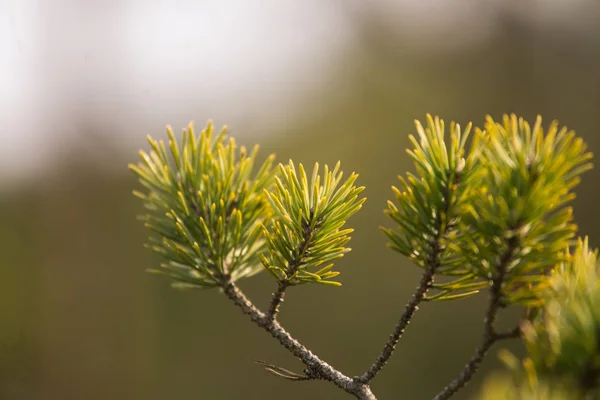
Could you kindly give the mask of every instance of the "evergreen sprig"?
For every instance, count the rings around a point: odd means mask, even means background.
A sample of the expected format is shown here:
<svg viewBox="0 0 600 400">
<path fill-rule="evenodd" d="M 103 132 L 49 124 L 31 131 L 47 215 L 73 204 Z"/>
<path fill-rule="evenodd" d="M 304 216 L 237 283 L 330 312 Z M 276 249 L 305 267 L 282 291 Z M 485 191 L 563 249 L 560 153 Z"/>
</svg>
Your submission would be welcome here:
<svg viewBox="0 0 600 400">
<path fill-rule="evenodd" d="M 448 138 L 446 136 L 444 120 L 427 115 L 427 123 L 425 128 L 419 121 L 415 121 L 418 138 L 410 134 L 409 138 L 415 149 L 406 151 L 414 161 L 417 175 L 408 172 L 406 178 L 399 176 L 401 188 L 393 187 L 396 203 L 389 201 L 386 214 L 392 218 L 397 225 L 397 229 L 381 228 L 383 232 L 390 240 L 389 247 L 408 257 L 419 267 L 426 268 L 433 262 L 437 274 L 459 277 L 449 282 L 432 284 L 431 288 L 438 289 L 438 294 L 424 298 L 430 300 L 448 300 L 466 297 L 477 293 L 486 283 L 475 280 L 476 276 L 466 266 L 463 258 L 459 252 L 448 251 L 448 243 L 459 240 L 462 233 L 458 228 L 461 211 L 469 199 L 471 188 L 479 184 L 475 180 L 480 150 L 478 138 L 469 143 L 471 123 L 463 132 L 458 124 L 451 121 Z"/>
<path fill-rule="evenodd" d="M 591 154 L 586 152 L 586 145 L 566 128 L 558 129 L 558 123 L 553 122 L 545 133 L 539 116 L 533 128 L 521 118 L 505 115 L 501 123 L 497 123 L 490 117 L 486 118 L 485 131 L 477 130 L 476 134 L 480 139 L 481 153 L 475 177 L 480 184 L 473 187 L 469 201 L 460 218 L 459 229 L 463 234 L 449 244 L 450 250 L 462 255 L 466 264 L 480 279 L 489 283 L 489 300 L 484 323 L 483 341 L 459 375 L 436 396 L 436 400 L 446 400 L 466 384 L 478 369 L 483 359 L 495 342 L 522 334 L 518 329 L 500 334 L 495 327 L 499 309 L 512 304 L 521 304 L 530 309 L 544 304 L 546 291 L 551 283 L 549 275 L 556 266 L 566 260 L 565 250 L 576 232 L 571 208 L 566 205 L 574 198 L 573 188 L 579 183 L 579 175 L 591 168 Z"/>
<path fill-rule="evenodd" d="M 489 400 L 500 399 L 501 394 L 511 393 L 507 398 L 522 400 L 552 399 L 563 400 L 596 399 L 600 394 L 600 288 L 598 250 L 590 250 L 587 238 L 579 239 L 573 253 L 566 252 L 565 260 L 553 270 L 544 294 L 544 304 L 533 319 L 522 324 L 523 337 L 528 355 L 523 361 L 519 361 L 515 356 L 508 352 L 503 352 L 502 358 L 514 376 L 510 379 L 500 376 L 489 380 L 483 392 L 482 399 Z"/>
<path fill-rule="evenodd" d="M 581 174 L 591 168 L 591 153 L 586 152 L 586 144 L 565 127 L 560 129 L 557 122 L 552 123 L 545 133 L 539 116 L 533 128 L 521 118 L 505 115 L 501 123 L 496 122 L 490 117 L 486 118 L 485 131 L 478 130 L 482 148 L 477 177 L 479 182 L 461 221 L 464 234 L 461 239 L 450 244 L 453 250 L 463 254 L 468 264 L 479 277 L 492 280 L 502 277 L 502 303 L 539 304 L 540 294 L 548 281 L 547 276 L 552 267 L 563 261 L 564 249 L 576 233 L 572 210 L 567 204 L 574 198 L 573 188 L 579 183 Z"/>
<path fill-rule="evenodd" d="M 332 171 L 325 164 L 323 176 L 319 175 L 319 165 L 315 164 L 311 176 L 310 181 L 301 163 L 297 172 L 292 160 L 286 166 L 279 164 L 279 174 L 282 178 L 276 177 L 273 191 L 265 190 L 265 194 L 274 210 L 274 215 L 264 232 L 268 245 L 267 253 L 260 256 L 264 266 L 278 281 L 293 285 L 308 283 L 318 283 L 339 286 L 339 282 L 333 280 L 339 273 L 332 270 L 334 260 L 341 258 L 350 249 L 345 247 L 354 229 L 342 229 L 348 219 L 361 208 L 366 199 L 358 196 L 365 189 L 354 185 L 358 175 L 353 173 L 342 183 L 343 173 L 338 162 Z"/>
<path fill-rule="evenodd" d="M 589 249 L 588 239 L 579 240 L 574 253 L 555 270 L 550 280 L 550 287 L 546 295 L 546 303 L 537 318 L 523 326 L 524 338 L 531 366 L 530 370 L 540 379 L 559 381 L 568 388 L 579 393 L 600 395 L 600 289 L 598 251 Z"/>
<path fill-rule="evenodd" d="M 423 300 L 450 300 L 471 296 L 489 286 L 482 341 L 460 374 L 434 398 L 447 400 L 470 381 L 494 344 L 499 341 L 523 336 L 529 356 L 522 362 L 513 357 L 504 357 L 518 375 L 504 394 L 512 398 L 570 400 L 598 397 L 600 386 L 600 278 L 597 251 L 590 251 L 587 239 L 578 242 L 574 252 L 569 251 L 576 230 L 570 205 L 581 174 L 591 168 L 591 156 L 582 140 L 553 121 L 545 132 L 539 116 L 532 128 L 523 119 L 506 115 L 499 124 L 488 116 L 484 129 L 471 134 L 471 124 L 464 131 L 453 122 L 447 134 L 443 120 L 428 115 L 426 126 L 416 122 L 417 135 L 409 137 L 414 149 L 408 151 L 417 172 L 400 178 L 400 189 L 393 187 L 396 202 L 389 201 L 386 212 L 397 225 L 394 229 L 382 228 L 392 249 L 408 257 L 424 271 L 418 286 L 381 351 L 363 374 L 352 378 L 332 367 L 290 335 L 279 323 L 278 312 L 289 286 L 313 283 L 340 286 L 332 263 L 351 249 L 346 247 L 353 229 L 344 228 L 347 221 L 364 203 L 355 172 L 344 181 L 339 162 L 331 171 L 326 165 L 321 176 L 317 163 L 309 177 L 301 163 L 297 169 L 292 161 L 273 170 L 273 156 L 268 157 L 254 174 L 258 146 L 250 152 L 226 137 L 226 128 L 214 136 L 211 123 L 197 136 L 192 125 L 183 131 L 180 142 L 168 127 L 169 144 L 147 137 L 152 150 L 140 152 L 141 162 L 130 166 L 146 191 L 133 193 L 143 201 L 148 213 L 141 218 L 155 234 L 147 245 L 167 260 L 155 271 L 173 278 L 177 287 L 221 288 L 225 296 L 301 361 L 306 367 L 301 374 L 261 361 L 265 368 L 278 376 L 297 381 L 324 379 L 360 399 L 376 400 L 369 385 L 390 359 L 398 342 Z M 265 313 L 256 307 L 234 282 L 265 269 L 274 276 L 278 284 Z M 500 332 L 495 327 L 500 309 L 513 304 L 526 306 L 525 322 L 510 331 Z M 435 275 L 442 275 L 444 282 L 434 282 Z M 430 289 L 438 290 L 427 298 Z"/>
<path fill-rule="evenodd" d="M 243 145 L 238 149 L 233 137 L 227 140 L 225 127 L 214 138 L 213 127 L 210 122 L 200 135 L 196 135 L 192 124 L 182 132 L 181 141 L 177 141 L 172 130 L 167 127 L 169 152 L 163 141 L 157 141 L 148 136 L 148 141 L 151 147 L 150 152 L 140 151 L 141 162 L 130 167 L 145 188 L 145 192 L 134 191 L 135 195 L 142 199 L 149 213 L 141 217 L 145 226 L 156 233 L 158 237 L 151 237 L 148 246 L 167 260 L 159 269 L 150 271 L 172 276 L 177 287 L 200 287 L 207 288 L 219 286 L 225 275 L 234 280 L 253 275 L 262 269 L 258 255 L 266 246 L 262 233 L 262 224 L 269 216 L 271 211 L 262 191 L 272 184 L 272 164 L 274 156 L 269 156 L 256 173 L 252 174 L 258 151 L 258 145 L 249 153 Z"/>
</svg>

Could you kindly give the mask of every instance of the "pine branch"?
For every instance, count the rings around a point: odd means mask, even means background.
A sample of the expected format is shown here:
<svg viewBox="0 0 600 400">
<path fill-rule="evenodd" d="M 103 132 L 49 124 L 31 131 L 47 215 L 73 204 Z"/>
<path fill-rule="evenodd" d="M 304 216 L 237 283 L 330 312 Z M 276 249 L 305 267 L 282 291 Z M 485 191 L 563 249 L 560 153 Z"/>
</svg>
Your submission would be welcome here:
<svg viewBox="0 0 600 400">
<path fill-rule="evenodd" d="M 513 339 L 520 337 L 520 327 L 518 326 L 508 332 L 496 333 L 492 328 L 491 333 L 484 335 L 484 339 L 482 344 L 476 350 L 470 361 L 466 364 L 461 374 L 433 399 L 436 400 L 441 400 L 448 399 L 469 382 L 477 371 L 490 348 L 497 342 L 502 340 Z M 488 316 L 490 315 L 491 307 L 488 311 Z M 486 331 L 488 325 L 486 322 Z"/>
<path fill-rule="evenodd" d="M 334 280 L 340 273 L 332 270 L 335 261 L 351 250 L 345 245 L 349 242 L 352 229 L 342 229 L 348 219 L 361 208 L 365 200 L 359 196 L 365 187 L 358 187 L 353 184 L 359 176 L 353 172 L 346 180 L 342 182 L 343 173 L 338 162 L 332 171 L 325 165 L 322 177 L 319 173 L 319 165 L 315 163 L 310 180 L 303 166 L 299 164 L 298 171 L 291 160 L 286 166 L 279 164 L 279 177 L 274 178 L 275 184 L 272 190 L 264 190 L 264 194 L 274 213 L 268 226 L 263 225 L 263 235 L 267 242 L 267 252 L 259 256 L 266 270 L 280 283 L 285 281 L 289 285 L 315 283 L 333 286 L 341 286 L 340 282 Z M 286 288 L 282 287 L 274 294 L 272 310 L 275 315 Z"/>
<path fill-rule="evenodd" d="M 284 299 L 286 289 L 291 285 L 286 281 L 280 281 L 277 290 L 273 295 L 267 312 L 266 318 L 271 321 L 275 320 L 279 311 L 280 306 Z"/>
<path fill-rule="evenodd" d="M 308 378 L 326 380 L 331 382 L 348 393 L 354 395 L 357 399 L 364 400 L 376 400 L 375 395 L 371 391 L 369 385 L 353 379 L 345 375 L 324 361 L 314 354 L 294 338 L 275 320 L 268 318 L 266 314 L 259 310 L 228 277 L 224 277 L 222 283 L 222 287 L 226 296 L 230 299 L 241 309 L 243 313 L 249 316 L 252 321 L 265 330 L 283 346 L 303 362 L 306 367 L 305 373 Z"/>
<path fill-rule="evenodd" d="M 504 332 L 496 332 L 495 334 L 496 340 L 515 339 L 520 337 L 521 335 L 521 328 L 520 324 L 514 328 L 508 331 Z"/>
<path fill-rule="evenodd" d="M 492 285 L 490 290 L 489 303 L 484 322 L 484 330 L 482 343 L 476 350 L 470 361 L 466 364 L 459 376 L 443 389 L 433 400 L 443 400 L 448 399 L 467 384 L 478 370 L 489 349 L 499 340 L 504 339 L 511 338 L 519 332 L 514 330 L 506 334 L 498 334 L 495 330 L 495 324 L 497 317 L 498 311 L 502 304 L 502 286 L 507 270 L 508 266 L 518 249 L 519 245 L 518 238 L 513 236 L 508 241 L 508 248 L 502 257 L 497 269 L 498 273 L 492 280 Z"/>
<path fill-rule="evenodd" d="M 418 309 L 419 304 L 422 302 L 433 281 L 435 270 L 439 263 L 439 245 L 437 250 L 434 254 L 432 262 L 428 265 L 426 270 L 422 276 L 420 283 L 410 302 L 407 304 L 403 313 L 393 332 L 390 336 L 381 353 L 364 374 L 359 379 L 360 382 L 368 383 L 382 370 L 392 355 L 398 342 L 412 318 Z"/>
<path fill-rule="evenodd" d="M 571 400 L 597 397 L 599 387 L 597 362 L 600 320 L 598 312 L 600 308 L 600 264 L 598 260 L 598 250 L 589 248 L 588 237 L 579 239 L 573 249 L 567 247 L 565 261 L 555 267 L 551 274 L 543 296 L 544 304 L 524 317 L 520 332 L 528 355 L 520 361 L 515 355 L 505 353 L 502 357 L 512 373 L 487 380 L 481 391 L 481 399 L 494 400 L 511 398 L 528 399 L 550 399 Z"/>
<path fill-rule="evenodd" d="M 439 204 L 432 202 L 431 207 L 423 214 L 435 216 L 429 228 L 433 235 L 423 246 L 423 253 L 426 258 L 424 262 L 425 270 L 421 278 L 420 283 L 391 334 L 382 351 L 366 372 L 358 380 L 365 383 L 370 382 L 384 367 L 393 354 L 397 344 L 411 320 L 417 311 L 421 302 L 425 299 L 427 293 L 432 286 L 435 273 L 441 264 L 441 258 L 444 248 L 441 242 L 452 228 L 450 221 L 453 217 L 452 208 L 456 206 L 456 194 L 461 178 L 461 172 L 458 164 L 445 166 L 440 172 L 439 176 L 423 174 L 432 182 L 430 187 L 439 186 Z M 430 129 L 425 133 L 419 123 L 417 127 L 422 136 L 422 143 L 434 142 L 433 137 L 434 133 L 438 135 L 438 147 L 443 141 L 443 128 L 430 119 L 429 123 Z M 452 126 L 451 132 L 454 136 L 455 145 L 450 152 L 453 158 L 458 160 L 458 155 L 462 155 L 459 149 L 457 138 L 461 129 Z M 431 156 L 440 156 L 446 152 L 434 145 L 432 148 L 440 151 L 431 151 Z M 387 230 L 388 237 L 393 239 L 397 236 L 389 230 Z M 397 216 L 396 221 L 400 222 L 405 219 Z M 415 189 L 419 186 L 413 185 Z"/>
<path fill-rule="evenodd" d="M 386 212 L 396 223 L 398 229 L 381 228 L 390 240 L 389 247 L 406 256 L 424 270 L 421 280 L 379 356 L 362 376 L 350 378 L 312 353 L 281 326 L 276 318 L 288 287 L 310 283 L 340 286 L 333 263 L 351 249 L 346 247 L 353 229 L 341 229 L 366 200 L 359 196 L 364 188 L 353 185 L 358 176 L 353 173 L 343 182 L 339 162 L 331 172 L 326 165 L 322 177 L 317 163 L 310 179 L 301 163 L 297 172 L 292 161 L 272 172 L 273 157 L 268 157 L 256 173 L 252 172 L 258 148 L 249 152 L 242 146 L 238 152 L 234 139 L 226 140 L 226 129 L 214 136 L 211 123 L 198 137 L 192 125 L 184 131 L 179 144 L 170 128 L 168 145 L 148 137 L 152 150 L 140 153 L 141 163 L 130 166 L 147 192 L 134 191 L 149 212 L 141 218 L 155 235 L 147 246 L 165 258 L 165 263 L 151 271 L 172 277 L 177 288 L 219 288 L 254 322 L 306 365 L 301 374 L 261 361 L 267 371 L 291 381 L 326 380 L 359 399 L 375 400 L 368 383 L 383 369 L 422 301 L 454 300 L 474 295 L 489 284 L 489 302 L 485 317 L 482 342 L 460 374 L 434 400 L 448 399 L 470 381 L 496 341 L 524 336 L 531 358 L 527 360 L 540 374 L 557 367 L 548 363 L 547 353 L 557 352 L 554 339 L 546 331 L 551 323 L 566 331 L 560 334 L 563 347 L 573 349 L 574 342 L 597 343 L 597 303 L 599 298 L 591 288 L 579 299 L 581 282 L 596 282 L 597 256 L 580 243 L 576 265 L 589 265 L 587 275 L 580 273 L 580 268 L 570 268 L 571 257 L 563 251 L 576 232 L 570 206 L 580 175 L 592 167 L 584 142 L 553 122 L 545 135 L 539 117 L 533 127 L 513 115 L 504 117 L 501 124 L 488 117 L 484 131 L 478 129 L 468 145 L 470 123 L 464 132 L 452 122 L 447 141 L 442 120 L 428 116 L 426 128 L 416 121 L 417 135 L 408 137 L 415 147 L 407 152 L 415 162 L 416 173 L 400 177 L 401 189 L 393 187 L 396 203 L 389 201 Z M 265 269 L 279 282 L 266 313 L 256 308 L 235 284 L 238 279 L 249 277 Z M 514 304 L 544 308 L 542 317 L 506 332 L 496 332 L 495 323 L 500 309 Z M 597 372 L 592 360 L 573 373 L 585 391 L 596 385 Z M 434 275 L 450 276 L 452 281 L 433 284 Z M 578 299 L 583 306 L 574 308 L 572 299 Z M 569 306 L 559 301 L 566 292 Z M 557 293 L 548 297 L 548 288 Z M 583 341 L 581 331 L 589 337 Z M 438 293 L 426 295 L 430 289 Z"/>
</svg>

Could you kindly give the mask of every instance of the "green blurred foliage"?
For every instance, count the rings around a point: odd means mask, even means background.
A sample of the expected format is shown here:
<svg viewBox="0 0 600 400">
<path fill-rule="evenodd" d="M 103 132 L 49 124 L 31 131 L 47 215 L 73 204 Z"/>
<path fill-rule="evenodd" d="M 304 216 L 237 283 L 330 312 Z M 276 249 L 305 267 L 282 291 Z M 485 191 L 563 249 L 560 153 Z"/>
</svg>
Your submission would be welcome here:
<svg viewBox="0 0 600 400">
<path fill-rule="evenodd" d="M 507 398 L 519 400 L 552 399 L 568 400 L 597 399 L 600 395 L 600 296 L 600 289 L 598 251 L 589 248 L 588 238 L 578 240 L 577 245 L 566 254 L 567 258 L 554 269 L 544 294 L 544 305 L 536 311 L 531 319 L 522 324 L 523 339 L 527 352 L 527 357 L 521 360 L 506 351 L 502 357 L 512 374 L 512 378 L 507 374 L 489 378 L 482 389 L 481 398 L 488 400 Z"/>
<path fill-rule="evenodd" d="M 66 157 L 60 170 L 49 168 L 32 183 L 3 193 L 0 202 L 0 239 L 2 254 L 0 289 L 0 399 L 270 399 L 285 393 L 287 399 L 344 399 L 348 396 L 324 382 L 293 383 L 275 378 L 251 362 L 260 359 L 297 371 L 302 366 L 215 291 L 183 293 L 171 290 L 166 282 L 143 272 L 160 261 L 142 247 L 147 232 L 135 219 L 141 208 L 130 193 L 136 182 L 123 165 L 122 174 L 108 173 L 91 165 L 84 157 Z M 506 19 L 499 35 L 484 48 L 430 54 L 399 45 L 371 21 L 357 19 L 358 44 L 340 59 L 338 72 L 293 117 L 271 130 L 275 136 L 261 143 L 265 155 L 274 150 L 280 162 L 292 158 L 309 166 L 316 161 L 332 165 L 341 159 L 345 170 L 358 172 L 368 200 L 353 220 L 352 252 L 338 263 L 343 286 L 334 291 L 316 284 L 290 289 L 280 316 L 283 325 L 312 350 L 348 374 L 360 374 L 377 355 L 418 282 L 419 272 L 404 258 L 385 248 L 386 239 L 377 230 L 388 221 L 382 212 L 397 176 L 412 168 L 405 152 L 414 121 L 429 112 L 465 124 L 470 120 L 482 126 L 482 116 L 514 112 L 531 121 L 539 113 L 548 121 L 555 118 L 577 131 L 588 143 L 592 152 L 600 155 L 600 142 L 596 132 L 600 126 L 600 48 L 595 41 L 585 42 L 563 31 L 539 31 Z M 484 301 L 478 296 L 459 302 L 423 304 L 388 366 L 373 383 L 373 390 L 382 398 L 427 399 L 457 375 L 481 338 Z M 600 197 L 598 168 L 585 176 L 574 205 L 581 234 L 590 234 L 592 247 L 600 245 L 600 221 L 596 208 Z M 266 273 L 242 283 L 250 298 L 263 308 L 275 286 Z M 476 393 L 485 374 L 499 365 L 493 350 L 479 375 L 456 399 Z M 248 134 L 248 145 L 258 133 L 250 120 L 247 126 L 233 127 Z M 522 355 L 520 345 L 512 343 L 509 349 Z M 93 129 L 112 129 L 108 120 Z M 105 158 L 119 160 L 118 154 L 106 152 Z M 141 148 L 147 132 L 139 132 Z"/>
</svg>

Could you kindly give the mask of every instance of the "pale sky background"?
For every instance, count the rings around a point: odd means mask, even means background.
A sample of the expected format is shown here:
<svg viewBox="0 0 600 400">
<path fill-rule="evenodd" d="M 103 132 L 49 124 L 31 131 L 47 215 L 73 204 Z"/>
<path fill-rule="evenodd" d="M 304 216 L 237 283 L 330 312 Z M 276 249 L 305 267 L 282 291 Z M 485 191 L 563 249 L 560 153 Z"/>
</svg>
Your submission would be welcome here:
<svg viewBox="0 0 600 400">
<path fill-rule="evenodd" d="M 294 105 L 318 95 L 318 87 L 335 73 L 336 62 L 353 41 L 352 13 L 370 12 L 404 42 L 424 49 L 455 50 L 457 46 L 484 45 L 494 30 L 495 9 L 520 15 L 532 23 L 550 26 L 563 23 L 581 31 L 599 22 L 594 0 L 382 0 L 369 2 L 308 0 L 293 2 L 270 0 L 255 1 L 81 0 L 0 0 L 0 183 L 38 171 L 59 155 L 70 140 L 77 140 L 87 133 L 80 120 L 107 121 L 111 129 L 100 133 L 111 138 L 117 146 L 138 148 L 144 135 L 160 133 L 167 122 L 179 129 L 193 119 L 200 126 L 210 117 L 219 125 L 251 120 L 260 128 L 262 119 L 272 126 L 282 119 L 294 117 Z"/>
</svg>

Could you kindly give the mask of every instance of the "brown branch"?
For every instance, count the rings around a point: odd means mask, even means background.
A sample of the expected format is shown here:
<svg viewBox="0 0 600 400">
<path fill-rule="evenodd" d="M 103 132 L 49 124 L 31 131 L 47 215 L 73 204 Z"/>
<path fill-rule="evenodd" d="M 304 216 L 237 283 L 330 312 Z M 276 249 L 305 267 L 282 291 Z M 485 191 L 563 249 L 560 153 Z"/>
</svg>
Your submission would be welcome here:
<svg viewBox="0 0 600 400">
<path fill-rule="evenodd" d="M 519 338 L 521 335 L 521 323 L 514 328 L 509 331 L 503 332 L 496 332 L 495 334 L 496 340 L 500 340 L 513 339 Z"/>
<path fill-rule="evenodd" d="M 520 335 L 520 328 L 519 326 L 510 331 L 502 333 L 496 333 L 492 331 L 491 336 L 485 337 L 481 346 L 476 349 L 475 353 L 469 362 L 465 366 L 461 374 L 433 399 L 436 400 L 443 400 L 449 398 L 469 382 L 477 371 L 490 348 L 498 341 L 507 339 L 518 338 Z"/>
<path fill-rule="evenodd" d="M 443 251 L 440 241 L 450 226 L 446 225 L 446 229 L 442 229 L 443 223 L 442 224 L 441 213 L 447 216 L 450 208 L 449 197 L 449 193 L 445 194 L 446 204 L 442 211 L 437 213 L 436 224 L 437 234 L 430 243 L 431 249 L 431 253 L 427 261 L 425 271 L 422 276 L 418 287 L 412 298 L 406 306 L 402 315 L 385 345 L 382 351 L 366 372 L 357 378 L 360 382 L 369 383 L 384 367 L 393 354 L 397 344 L 414 315 L 418 309 L 419 304 L 423 301 L 429 289 L 431 288 L 436 270 L 440 265 L 440 256 Z"/>
<path fill-rule="evenodd" d="M 494 342 L 493 338 L 487 338 L 484 342 L 477 350 L 469 362 L 465 366 L 460 375 L 447 386 L 445 387 L 443 391 L 436 396 L 433 400 L 439 400 L 448 399 L 469 382 L 478 369 L 489 349 L 490 349 Z"/>
<path fill-rule="evenodd" d="M 437 264 L 432 262 L 427 268 L 422 276 L 420 283 L 412 298 L 406 306 L 404 311 L 392 334 L 391 334 L 382 351 L 366 372 L 357 379 L 361 382 L 366 383 L 371 381 L 383 368 L 392 355 L 398 342 L 412 318 L 418 309 L 418 305 L 423 300 L 433 281 L 434 272 Z"/>
<path fill-rule="evenodd" d="M 482 343 L 476 350 L 470 361 L 466 364 L 459 376 L 443 389 L 433 400 L 443 400 L 448 399 L 467 384 L 478 370 L 485 356 L 494 343 L 500 340 L 514 337 L 518 337 L 519 333 L 518 327 L 507 333 L 497 334 L 494 328 L 499 308 L 502 306 L 502 286 L 506 273 L 507 266 L 512 259 L 518 247 L 518 239 L 515 237 L 511 237 L 508 242 L 508 248 L 502 257 L 498 266 L 498 272 L 496 277 L 492 278 L 492 285 L 490 289 L 489 304 L 484 323 L 484 330 Z"/>
<path fill-rule="evenodd" d="M 331 382 L 348 393 L 354 395 L 357 399 L 366 400 L 376 400 L 376 396 L 372 393 L 368 384 L 360 382 L 345 375 L 318 357 L 290 335 L 276 320 L 270 318 L 264 313 L 254 306 L 252 302 L 247 298 L 235 284 L 226 277 L 222 280 L 222 285 L 225 295 L 230 299 L 241 309 L 243 313 L 249 316 L 252 321 L 265 330 L 283 346 L 303 362 L 306 368 L 304 372 L 309 378 L 326 380 Z"/>
<path fill-rule="evenodd" d="M 279 311 L 279 308 L 284 299 L 286 289 L 290 286 L 289 281 L 281 281 L 276 292 L 273 295 L 267 311 L 267 319 L 271 320 L 271 321 L 275 319 Z"/>
</svg>

